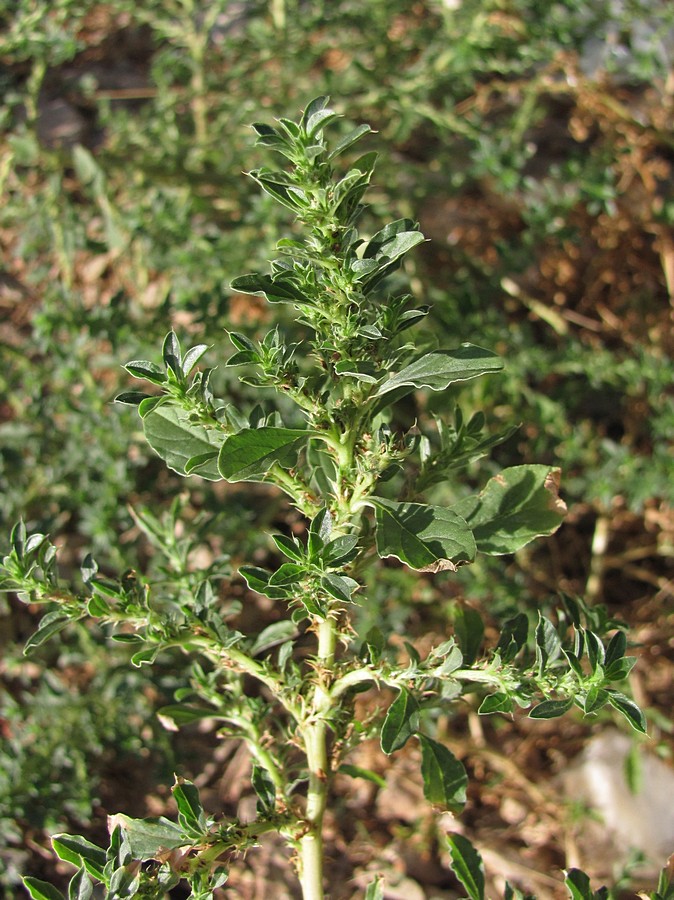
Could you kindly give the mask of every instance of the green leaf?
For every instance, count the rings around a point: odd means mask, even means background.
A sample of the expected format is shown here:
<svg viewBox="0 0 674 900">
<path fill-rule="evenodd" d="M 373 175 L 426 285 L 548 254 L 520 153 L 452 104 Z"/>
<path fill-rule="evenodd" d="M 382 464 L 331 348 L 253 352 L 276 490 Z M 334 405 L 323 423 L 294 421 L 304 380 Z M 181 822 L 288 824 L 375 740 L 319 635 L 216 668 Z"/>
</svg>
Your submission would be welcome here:
<svg viewBox="0 0 674 900">
<path fill-rule="evenodd" d="M 574 868 L 566 872 L 565 884 L 572 900 L 595 900 L 595 894 L 592 890 L 589 877 L 582 871 Z"/>
<path fill-rule="evenodd" d="M 464 518 L 473 531 L 479 551 L 492 555 L 513 553 L 537 537 L 552 534 L 562 522 L 567 508 L 558 496 L 559 470 L 541 465 L 526 465 L 506 469 L 490 480 L 480 494 L 467 497 L 451 508 Z"/>
<path fill-rule="evenodd" d="M 171 720 L 168 724 L 172 723 L 177 727 L 203 719 L 212 717 L 217 714 L 213 708 L 207 708 L 197 707 L 184 704 L 171 704 L 159 708 L 155 713 L 159 719 Z"/>
<path fill-rule="evenodd" d="M 200 470 L 212 463 L 217 464 L 217 459 L 219 451 L 217 448 L 211 450 L 194 456 L 187 460 L 184 467 L 185 475 L 200 474 Z"/>
<path fill-rule="evenodd" d="M 297 636 L 297 630 L 291 621 L 284 618 L 265 627 L 256 637 L 249 651 L 250 656 L 255 656 L 277 645 Z"/>
<path fill-rule="evenodd" d="M 583 706 L 583 710 L 586 715 L 596 712 L 604 706 L 608 702 L 609 696 L 607 691 L 596 685 L 588 690 Z"/>
<path fill-rule="evenodd" d="M 550 719 L 559 717 L 563 715 L 570 709 L 573 704 L 573 700 L 570 698 L 562 700 L 556 700 L 550 699 L 542 702 L 529 711 L 529 717 L 535 719 Z"/>
<path fill-rule="evenodd" d="M 301 291 L 290 282 L 280 280 L 273 280 L 269 275 L 253 273 L 233 279 L 231 283 L 231 288 L 236 291 L 249 294 L 265 296 L 268 301 L 272 303 L 280 302 L 293 303 L 308 303 L 307 299 Z"/>
<path fill-rule="evenodd" d="M 424 787 L 424 795 L 429 802 L 452 812 L 457 813 L 463 809 L 466 799 L 467 775 L 462 764 L 447 747 L 420 733 L 418 737 L 422 748 L 422 775 Z"/>
<path fill-rule="evenodd" d="M 324 565 L 328 567 L 336 567 L 345 565 L 354 559 L 357 554 L 358 535 L 345 535 L 328 542 L 322 551 L 320 557 Z"/>
<path fill-rule="evenodd" d="M 54 851 L 59 858 L 78 867 L 84 865 L 91 874 L 99 880 L 103 880 L 103 873 L 106 862 L 106 851 L 79 835 L 57 834 L 52 837 L 52 844 Z"/>
<path fill-rule="evenodd" d="M 328 155 L 328 160 L 333 160 L 339 155 L 359 140 L 364 135 L 371 131 L 370 125 L 363 124 L 349 132 L 345 137 L 341 139 Z"/>
<path fill-rule="evenodd" d="M 71 619 L 68 615 L 60 610 L 54 610 L 43 617 L 36 631 L 27 641 L 23 650 L 24 656 L 28 654 L 65 628 L 70 623 Z"/>
<path fill-rule="evenodd" d="M 615 662 L 620 661 L 624 658 L 627 647 L 627 638 L 625 632 L 619 630 L 615 632 L 607 647 L 604 658 L 604 667 L 607 671 Z"/>
<path fill-rule="evenodd" d="M 300 122 L 300 127 L 306 131 L 308 120 L 313 116 L 326 108 L 330 100 L 329 95 L 319 95 L 311 100 L 304 109 Z M 293 122 L 288 123 L 296 129 L 297 127 Z M 282 121 L 287 122 L 287 120 Z"/>
<path fill-rule="evenodd" d="M 188 413 L 173 405 L 165 404 L 153 408 L 142 420 L 146 438 L 153 449 L 166 463 L 168 467 L 182 475 L 187 475 L 186 465 L 191 460 L 219 450 L 225 438 L 224 434 L 216 429 L 207 429 L 200 425 L 193 424 L 189 421 Z M 208 480 L 215 481 L 222 480 L 214 458 L 199 467 L 198 475 Z"/>
<path fill-rule="evenodd" d="M 346 603 L 352 602 L 352 593 L 359 587 L 359 583 L 354 579 L 344 575 L 330 574 L 326 574 L 321 577 L 321 587 L 329 594 L 336 599 Z"/>
<path fill-rule="evenodd" d="M 379 774 L 371 770 L 349 764 L 343 764 L 339 767 L 338 772 L 354 778 L 362 778 L 371 782 L 381 788 L 386 787 L 386 780 Z"/>
<path fill-rule="evenodd" d="M 265 427 L 245 429 L 228 437 L 222 445 L 218 460 L 218 471 L 225 480 L 232 482 L 260 479 L 274 463 L 283 461 L 292 451 L 297 449 L 312 436 L 312 431 L 301 429 L 291 429 L 266 426 Z"/>
<path fill-rule="evenodd" d="M 185 780 L 178 780 L 172 789 L 172 793 L 178 808 L 180 824 L 184 827 L 192 829 L 199 833 L 205 832 L 207 828 L 206 816 L 199 795 L 199 791 L 192 782 Z"/>
<path fill-rule="evenodd" d="M 93 894 L 93 885 L 85 868 L 80 868 L 76 874 L 72 878 L 69 883 L 68 892 L 68 896 L 69 900 L 90 900 Z"/>
<path fill-rule="evenodd" d="M 172 371 L 175 376 L 177 381 L 181 383 L 183 379 L 181 350 L 179 341 L 175 333 L 172 331 L 167 334 L 163 344 L 162 353 L 163 360 L 168 369 Z"/>
<path fill-rule="evenodd" d="M 419 705 L 414 696 L 402 687 L 397 696 L 389 708 L 382 726 L 380 739 L 382 751 L 388 755 L 402 748 L 410 738 L 418 732 L 419 726 Z"/>
<path fill-rule="evenodd" d="M 286 557 L 299 563 L 304 563 L 306 560 L 303 548 L 295 538 L 286 536 L 281 534 L 274 534 L 272 538 L 278 548 Z"/>
<path fill-rule="evenodd" d="M 127 372 L 137 378 L 146 380 L 157 385 L 165 384 L 166 378 L 164 370 L 156 364 L 145 360 L 132 360 L 124 365 Z"/>
<path fill-rule="evenodd" d="M 63 894 L 51 884 L 32 877 L 27 876 L 22 879 L 25 886 L 33 900 L 65 900 Z"/>
<path fill-rule="evenodd" d="M 486 715 L 496 713 L 503 713 L 507 714 L 512 712 L 512 701 L 505 692 L 496 692 L 484 698 L 478 710 L 478 715 Z"/>
<path fill-rule="evenodd" d="M 144 392 L 140 391 L 126 391 L 115 396 L 114 402 L 128 405 L 139 406 L 144 400 L 153 399 L 151 396 Z"/>
<path fill-rule="evenodd" d="M 539 619 L 535 633 L 537 666 L 539 673 L 541 677 L 549 662 L 555 661 L 560 655 L 562 648 L 562 643 L 553 624 L 539 612 Z"/>
<path fill-rule="evenodd" d="M 526 614 L 522 613 L 518 613 L 517 615 L 509 619 L 503 624 L 502 629 L 496 649 L 504 662 L 508 662 L 512 660 L 526 643 L 528 636 L 528 620 Z"/>
<path fill-rule="evenodd" d="M 364 900 L 384 900 L 383 878 L 379 877 L 376 877 L 375 881 L 368 884 L 364 896 Z"/>
<path fill-rule="evenodd" d="M 201 344 L 193 347 L 186 353 L 182 361 L 182 372 L 186 378 L 191 372 L 205 352 L 210 349 L 210 346 L 206 344 Z"/>
<path fill-rule="evenodd" d="M 470 900 L 484 900 L 485 881 L 484 870 L 482 859 L 469 840 L 462 835 L 453 833 L 446 836 L 449 845 L 452 862 L 452 870 L 466 891 Z"/>
<path fill-rule="evenodd" d="M 474 662 L 480 649 L 484 634 L 484 624 L 479 613 L 471 607 L 462 604 L 454 613 L 454 626 L 456 637 L 464 657 L 465 664 L 470 665 Z"/>
<path fill-rule="evenodd" d="M 646 721 L 643 713 L 637 704 L 625 695 L 612 689 L 607 689 L 608 697 L 608 701 L 612 707 L 622 714 L 622 715 L 637 732 L 643 734 L 647 734 Z"/>
<path fill-rule="evenodd" d="M 134 819 L 123 814 L 112 815 L 110 822 L 112 827 L 119 825 L 123 831 L 134 859 L 143 860 L 155 859 L 166 850 L 170 850 L 185 846 L 188 842 L 180 827 L 164 817 L 140 819 Z"/>
<path fill-rule="evenodd" d="M 448 570 L 455 571 L 459 565 L 470 562 L 474 559 L 476 550 L 474 538 L 464 519 L 453 511 L 445 508 L 415 503 L 400 503 L 373 496 L 371 503 L 375 506 L 377 551 L 381 557 L 394 556 L 414 569 L 433 572 Z"/>
<path fill-rule="evenodd" d="M 267 816 L 274 812 L 276 801 L 276 790 L 272 779 L 268 770 L 254 762 L 251 777 L 251 783 L 257 796 L 257 814 L 260 816 Z"/>
<path fill-rule="evenodd" d="M 471 379 L 488 373 L 500 371 L 504 366 L 500 357 L 491 351 L 465 342 L 456 350 L 446 351 L 435 351 L 425 355 L 395 374 L 381 386 L 375 396 L 382 396 L 405 386 L 412 388 L 429 388 L 436 391 L 444 390 L 451 384 Z"/>
</svg>

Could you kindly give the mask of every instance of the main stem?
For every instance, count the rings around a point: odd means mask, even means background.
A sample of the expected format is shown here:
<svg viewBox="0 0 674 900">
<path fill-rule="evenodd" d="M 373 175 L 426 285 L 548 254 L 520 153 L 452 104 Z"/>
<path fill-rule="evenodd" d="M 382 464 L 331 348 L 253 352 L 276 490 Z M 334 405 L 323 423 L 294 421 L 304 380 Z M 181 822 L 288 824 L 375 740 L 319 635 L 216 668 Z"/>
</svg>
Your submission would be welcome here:
<svg viewBox="0 0 674 900">
<path fill-rule="evenodd" d="M 329 690 L 329 681 L 333 668 L 337 635 L 336 621 L 330 616 L 318 622 L 318 647 L 315 665 L 315 682 L 307 719 L 303 731 L 309 778 L 305 816 L 305 831 L 299 842 L 299 876 L 304 900 L 323 900 L 323 860 L 324 856 L 323 823 L 330 780 L 330 766 L 327 749 L 328 726 L 327 715 L 333 702 Z"/>
</svg>

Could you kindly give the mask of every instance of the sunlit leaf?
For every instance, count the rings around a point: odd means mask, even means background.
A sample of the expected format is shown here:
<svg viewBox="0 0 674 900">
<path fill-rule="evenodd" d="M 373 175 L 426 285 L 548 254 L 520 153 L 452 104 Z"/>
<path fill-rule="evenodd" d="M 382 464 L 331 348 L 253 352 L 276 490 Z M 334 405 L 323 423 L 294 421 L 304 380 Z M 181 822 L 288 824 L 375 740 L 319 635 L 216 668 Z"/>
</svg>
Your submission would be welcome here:
<svg viewBox="0 0 674 900">
<path fill-rule="evenodd" d="M 375 507 L 377 530 L 376 534 L 377 550 L 381 557 L 394 556 L 414 569 L 435 572 L 445 570 L 455 571 L 458 566 L 473 561 L 476 552 L 475 543 L 471 530 L 461 516 L 446 508 L 414 503 L 399 503 L 376 497 L 370 499 Z"/>
<path fill-rule="evenodd" d="M 559 470 L 541 465 L 526 465 L 506 469 L 490 480 L 480 494 L 467 497 L 451 508 L 464 518 L 473 531 L 479 551 L 492 555 L 513 553 L 537 537 L 552 534 L 562 522 L 566 512 L 566 506 L 558 496 Z"/>
</svg>

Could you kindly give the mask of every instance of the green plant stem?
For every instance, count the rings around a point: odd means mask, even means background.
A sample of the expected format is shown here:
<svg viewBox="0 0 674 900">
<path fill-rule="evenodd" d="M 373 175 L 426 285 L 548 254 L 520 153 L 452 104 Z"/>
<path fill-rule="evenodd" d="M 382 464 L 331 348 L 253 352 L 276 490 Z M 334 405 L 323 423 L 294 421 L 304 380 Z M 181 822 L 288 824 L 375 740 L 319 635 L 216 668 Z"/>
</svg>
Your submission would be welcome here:
<svg viewBox="0 0 674 900">
<path fill-rule="evenodd" d="M 316 679 L 307 721 L 302 730 L 307 760 L 309 780 L 305 816 L 305 830 L 299 841 L 299 874 L 304 900 L 320 900 L 324 897 L 323 886 L 323 823 L 330 781 L 330 764 L 328 758 L 327 740 L 328 734 L 327 715 L 333 704 L 327 681 L 334 666 L 337 632 L 336 620 L 330 615 L 326 619 L 318 621 L 318 648 L 315 663 Z"/>
</svg>

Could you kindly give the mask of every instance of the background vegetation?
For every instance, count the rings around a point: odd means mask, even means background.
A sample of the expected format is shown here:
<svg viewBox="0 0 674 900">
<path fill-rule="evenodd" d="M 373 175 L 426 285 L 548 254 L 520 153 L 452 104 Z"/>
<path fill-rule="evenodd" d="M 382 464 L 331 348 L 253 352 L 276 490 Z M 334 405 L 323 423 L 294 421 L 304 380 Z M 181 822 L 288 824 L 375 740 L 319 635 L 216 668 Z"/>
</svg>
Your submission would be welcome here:
<svg viewBox="0 0 674 900">
<path fill-rule="evenodd" d="M 23 515 L 29 529 L 50 532 L 75 570 L 89 549 L 103 567 L 128 567 L 185 580 L 195 567 L 220 567 L 269 553 L 260 529 L 271 528 L 282 502 L 261 491 L 255 518 L 236 502 L 237 487 L 180 481 L 148 449 L 133 413 L 110 402 L 127 384 L 121 362 L 153 357 L 167 329 L 226 348 L 225 326 L 256 336 L 270 327 L 262 304 L 229 290 L 231 278 L 264 266 L 277 237 L 277 209 L 241 174 L 264 161 L 253 148 L 249 122 L 297 113 L 311 97 L 324 92 L 353 122 L 368 121 L 379 131 L 368 142 L 382 153 L 369 218 L 374 231 L 387 211 L 416 218 L 429 238 L 409 271 L 419 303 L 432 303 L 430 330 L 496 348 L 509 359 L 506 375 L 462 392 L 462 404 L 485 407 L 492 424 L 522 422 L 519 431 L 495 452 L 495 466 L 538 461 L 561 466 L 570 519 L 553 539 L 456 579 L 425 580 L 391 565 L 380 585 L 391 629 L 401 631 L 399 609 L 414 606 L 417 633 L 443 633 L 468 603 L 494 619 L 552 604 L 558 591 L 578 593 L 629 623 L 641 658 L 634 689 L 651 720 L 651 743 L 668 759 L 674 749 L 671 723 L 674 525 L 672 512 L 674 225 L 674 9 L 664 0 L 565 0 L 353 1 L 122 0 L 5 0 L 0 6 L 0 186 L 0 345 L 0 534 Z M 75 630 L 27 661 L 20 653 L 33 615 L 10 598 L 0 610 L 0 882 L 8 896 L 20 895 L 19 871 L 55 879 L 47 833 L 74 827 L 101 834 L 107 811 L 164 812 L 173 771 L 199 777 L 215 808 L 249 802 L 236 791 L 237 745 L 215 745 L 197 732 L 168 737 L 152 711 L 170 698 L 180 658 L 142 677 L 100 632 Z M 464 827 L 494 853 L 486 868 L 520 867 L 523 888 L 556 897 L 555 873 L 568 864 L 584 825 L 549 781 L 605 722 L 531 726 L 524 720 L 483 722 L 468 708 L 446 725 L 476 784 Z M 352 892 L 371 861 L 348 809 L 354 806 L 394 870 L 436 897 L 454 883 L 436 849 L 437 828 L 403 769 L 381 757 L 367 762 L 389 782 L 385 791 L 343 792 L 344 821 L 334 821 L 334 846 L 344 851 L 343 880 Z M 254 897 L 277 877 L 271 852 L 250 855 L 248 874 L 231 896 Z M 427 399 L 430 413 L 455 406 L 450 392 Z M 225 391 L 247 390 L 223 368 L 216 373 Z M 618 884 L 623 874 L 596 860 L 599 876 Z M 269 615 L 261 601 L 250 615 Z"/>
</svg>

